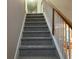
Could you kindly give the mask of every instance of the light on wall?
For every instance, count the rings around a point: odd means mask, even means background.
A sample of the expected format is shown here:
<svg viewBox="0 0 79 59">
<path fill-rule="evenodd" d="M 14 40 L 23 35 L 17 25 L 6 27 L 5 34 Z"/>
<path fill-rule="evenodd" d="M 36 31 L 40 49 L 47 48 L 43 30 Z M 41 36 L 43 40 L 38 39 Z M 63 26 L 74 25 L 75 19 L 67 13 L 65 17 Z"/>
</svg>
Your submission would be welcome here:
<svg viewBox="0 0 79 59">
<path fill-rule="evenodd" d="M 34 2 L 36 0 L 29 0 L 30 2 Z"/>
</svg>

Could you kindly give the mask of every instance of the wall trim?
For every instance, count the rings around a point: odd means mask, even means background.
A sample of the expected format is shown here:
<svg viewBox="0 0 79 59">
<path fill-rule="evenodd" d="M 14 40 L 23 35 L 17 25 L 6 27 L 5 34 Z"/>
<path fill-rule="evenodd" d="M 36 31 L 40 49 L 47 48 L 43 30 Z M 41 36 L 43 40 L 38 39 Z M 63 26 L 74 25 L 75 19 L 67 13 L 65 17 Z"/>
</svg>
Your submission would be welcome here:
<svg viewBox="0 0 79 59">
<path fill-rule="evenodd" d="M 60 57 L 60 59 L 64 59 L 64 58 L 61 52 L 60 53 L 60 49 L 57 42 L 55 37 L 54 37 L 52 33 L 49 25 L 47 21 L 47 18 L 44 11 L 43 14 L 45 18 L 45 20 L 49 29 L 49 30 L 54 41 L 58 52 Z"/>
<path fill-rule="evenodd" d="M 15 55 L 14 54 L 14 59 L 17 59 L 19 51 L 19 49 L 21 41 L 23 29 L 26 17 L 26 14 L 24 14 L 24 19 L 23 20 L 21 29 L 18 41 L 16 48 Z"/>
</svg>

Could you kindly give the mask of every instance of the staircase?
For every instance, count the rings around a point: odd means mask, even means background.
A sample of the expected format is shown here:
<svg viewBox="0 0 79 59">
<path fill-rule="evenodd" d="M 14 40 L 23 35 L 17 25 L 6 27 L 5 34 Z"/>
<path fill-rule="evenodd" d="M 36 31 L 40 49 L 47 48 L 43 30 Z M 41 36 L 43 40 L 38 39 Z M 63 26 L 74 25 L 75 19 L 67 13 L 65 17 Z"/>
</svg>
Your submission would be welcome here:
<svg viewBox="0 0 79 59">
<path fill-rule="evenodd" d="M 19 54 L 18 59 L 60 59 L 57 51 L 53 40 L 50 33 L 49 29 L 47 25 L 44 17 L 42 13 L 38 13 L 40 14 L 27 14 L 25 22 L 24 29 L 22 34 L 21 45 L 19 48 Z"/>
</svg>

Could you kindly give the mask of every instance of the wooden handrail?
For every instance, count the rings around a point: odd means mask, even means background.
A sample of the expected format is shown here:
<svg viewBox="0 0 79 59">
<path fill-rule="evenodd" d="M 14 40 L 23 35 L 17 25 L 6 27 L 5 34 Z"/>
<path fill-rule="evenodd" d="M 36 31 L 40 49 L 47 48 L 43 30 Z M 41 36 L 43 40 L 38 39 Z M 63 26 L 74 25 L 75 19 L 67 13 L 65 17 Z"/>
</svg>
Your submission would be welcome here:
<svg viewBox="0 0 79 59">
<path fill-rule="evenodd" d="M 72 30 L 72 22 L 69 20 L 71 19 L 69 19 L 65 16 L 64 15 L 61 11 L 57 8 L 48 0 L 44 0 L 44 2 L 48 4 L 50 7 L 54 9 L 54 12 L 55 10 L 66 23 L 67 25 L 68 23 L 68 25 Z M 43 1 L 42 2 L 43 4 Z"/>
</svg>

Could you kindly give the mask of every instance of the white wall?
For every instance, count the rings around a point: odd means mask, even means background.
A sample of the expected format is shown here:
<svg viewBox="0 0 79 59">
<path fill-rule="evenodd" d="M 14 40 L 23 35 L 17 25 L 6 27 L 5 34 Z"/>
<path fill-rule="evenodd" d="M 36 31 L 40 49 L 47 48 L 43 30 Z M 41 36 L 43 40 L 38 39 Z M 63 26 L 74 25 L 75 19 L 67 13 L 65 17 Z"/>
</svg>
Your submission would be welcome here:
<svg viewBox="0 0 79 59">
<path fill-rule="evenodd" d="M 72 22 L 72 0 L 49 0 L 53 5 L 61 11 L 64 15 L 65 16 Z"/>
<path fill-rule="evenodd" d="M 41 4 L 42 0 L 34 0 L 37 1 L 37 13 L 42 13 L 42 8 Z M 25 1 L 25 9 L 27 14 L 28 12 L 27 4 L 29 2 L 26 0 Z"/>
<path fill-rule="evenodd" d="M 66 59 L 66 54 L 64 52 L 64 22 L 62 18 L 55 12 L 53 13 L 55 13 L 54 18 L 54 27 L 55 25 L 54 30 L 55 28 L 54 32 L 55 30 L 54 34 L 55 40 L 57 44 L 58 49 L 60 54 L 61 59 Z"/>
<path fill-rule="evenodd" d="M 22 24 L 24 17 L 25 10 L 24 5 L 24 0 L 7 0 L 7 59 L 14 59 L 15 52 L 17 44 L 19 37 Z M 5 56 L 4 55 L 4 57 L 5 57 Z"/>
<path fill-rule="evenodd" d="M 52 17 L 53 12 L 51 11 L 53 11 L 51 7 L 49 6 L 44 2 L 43 3 L 43 11 L 45 15 L 46 21 L 49 27 L 49 29 L 51 32 L 52 34 L 52 24 L 53 20 L 52 22 L 53 15 Z"/>
<path fill-rule="evenodd" d="M 25 9 L 26 13 L 28 13 L 27 4 L 27 0 L 25 0 Z"/>
<path fill-rule="evenodd" d="M 37 5 L 37 13 L 42 13 L 42 9 L 41 4 L 42 0 L 38 0 Z"/>
<path fill-rule="evenodd" d="M 63 41 L 64 37 L 64 23 L 62 19 L 63 18 L 58 17 L 60 16 L 55 13 L 54 20 L 55 25 L 54 23 L 55 27 L 55 31 L 54 29 L 55 32 L 53 36 L 52 33 L 52 28 L 53 20 L 52 22 L 53 18 L 52 20 L 53 16 L 53 8 L 51 8 L 44 0 L 43 2 L 43 10 L 45 17 L 47 23 L 50 30 L 51 34 L 53 38 L 57 49 L 60 57 L 62 59 L 66 59 L 66 57 L 63 50 L 65 49 L 63 47 L 64 43 L 64 39 Z"/>
</svg>

